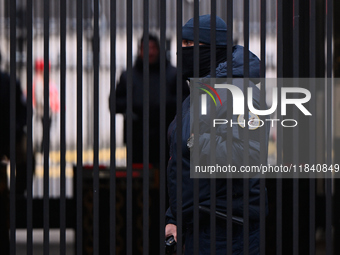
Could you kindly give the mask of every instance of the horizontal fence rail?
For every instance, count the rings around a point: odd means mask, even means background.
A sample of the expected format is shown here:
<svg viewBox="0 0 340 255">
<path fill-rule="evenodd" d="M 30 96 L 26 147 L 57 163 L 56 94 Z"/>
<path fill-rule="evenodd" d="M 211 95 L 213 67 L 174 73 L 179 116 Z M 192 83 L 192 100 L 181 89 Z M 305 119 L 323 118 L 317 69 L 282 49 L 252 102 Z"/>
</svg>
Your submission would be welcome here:
<svg viewBox="0 0 340 255">
<path fill-rule="evenodd" d="M 0 107 L 3 111 L 0 138 L 0 219 L 0 244 L 3 254 L 115 254 L 170 254 L 169 250 L 176 246 L 176 254 L 233 254 L 238 251 L 248 254 L 339 254 L 340 246 L 336 241 L 340 234 L 339 205 L 339 144 L 340 130 L 339 111 L 340 86 L 338 60 L 339 25 L 338 4 L 331 0 L 224 1 L 216 0 L 157 1 L 61 0 L 16 1 L 0 0 Z M 177 243 L 170 247 L 166 231 L 166 224 L 176 225 Z M 209 27 L 202 27 L 202 17 L 210 13 Z M 191 36 L 182 32 L 182 28 L 192 22 Z M 218 175 L 218 169 L 235 169 L 232 173 Z M 224 21 L 227 29 L 221 29 L 220 18 Z M 191 74 L 186 78 L 186 71 L 191 68 Z M 240 169 L 255 170 L 243 173 Z"/>
</svg>

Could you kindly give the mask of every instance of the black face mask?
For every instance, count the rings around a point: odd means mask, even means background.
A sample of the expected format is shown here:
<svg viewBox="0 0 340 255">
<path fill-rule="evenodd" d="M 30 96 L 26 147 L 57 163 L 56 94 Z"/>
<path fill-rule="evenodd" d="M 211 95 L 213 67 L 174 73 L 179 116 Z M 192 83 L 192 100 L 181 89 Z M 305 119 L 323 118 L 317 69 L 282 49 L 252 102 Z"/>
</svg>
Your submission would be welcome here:
<svg viewBox="0 0 340 255">
<path fill-rule="evenodd" d="M 186 79 L 194 77 L 194 46 L 190 46 L 192 47 L 182 47 L 182 75 L 184 79 Z M 199 45 L 199 77 L 203 77 L 209 74 L 210 74 L 210 58 L 211 54 L 210 49 L 210 45 Z M 216 59 L 217 65 L 222 62 L 226 61 L 226 47 L 217 47 L 216 50 Z"/>
</svg>

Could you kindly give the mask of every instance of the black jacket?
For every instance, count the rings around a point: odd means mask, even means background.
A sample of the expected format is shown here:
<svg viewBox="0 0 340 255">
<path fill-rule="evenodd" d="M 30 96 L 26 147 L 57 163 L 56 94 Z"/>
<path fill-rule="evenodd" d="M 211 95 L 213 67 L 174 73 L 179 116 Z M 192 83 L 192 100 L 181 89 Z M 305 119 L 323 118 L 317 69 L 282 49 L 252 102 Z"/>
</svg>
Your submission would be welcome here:
<svg viewBox="0 0 340 255">
<path fill-rule="evenodd" d="M 149 130 L 150 142 L 149 144 L 150 162 L 157 165 L 159 161 L 160 141 L 159 143 L 160 127 L 160 88 L 161 82 L 159 62 L 149 66 L 149 119 Z M 143 137 L 143 84 L 143 60 L 138 58 L 132 70 L 132 88 L 133 98 L 132 102 L 133 114 L 133 163 L 143 163 L 143 144 L 145 144 Z M 165 100 L 166 108 L 165 122 L 167 128 L 170 123 L 176 114 L 176 93 L 176 69 L 168 61 L 166 64 L 166 96 Z M 121 75 L 116 88 L 116 112 L 125 114 L 127 109 L 127 71 L 124 71 Z M 189 89 L 187 89 L 182 91 L 184 98 L 189 94 Z M 126 142 L 126 119 L 125 117 L 124 133 Z"/>
<path fill-rule="evenodd" d="M 176 224 L 177 204 L 177 164 L 182 164 L 182 203 L 183 221 L 184 225 L 188 225 L 192 224 L 193 214 L 193 187 L 194 179 L 190 178 L 190 150 L 188 149 L 187 142 L 192 132 L 190 129 L 190 99 L 189 97 L 183 102 L 182 109 L 182 160 L 178 163 L 177 152 L 177 122 L 176 117 L 170 125 L 168 131 L 168 137 L 170 145 L 170 157 L 167 170 L 169 199 L 170 206 L 166 214 L 166 224 L 171 223 Z M 259 179 L 253 178 L 249 180 L 249 218 L 254 221 L 258 221 L 260 210 L 259 206 L 260 192 Z M 233 165 L 240 167 L 243 163 L 243 129 L 238 125 L 233 125 L 232 131 L 233 133 L 232 153 Z M 260 129 L 249 132 L 249 165 L 260 165 Z M 232 188 L 233 196 L 233 215 L 243 216 L 243 179 L 233 179 L 233 184 Z M 216 210 L 226 213 L 227 209 L 227 190 L 226 179 L 216 179 Z M 243 47 L 239 46 L 233 46 L 233 77 L 243 77 Z M 205 128 L 208 128 L 208 124 L 200 123 L 200 131 L 199 144 L 201 153 L 199 157 L 205 157 L 209 158 L 210 154 L 209 144 L 210 136 L 209 132 L 205 132 Z M 210 206 L 210 179 L 199 179 L 199 204 L 208 207 Z M 227 141 L 222 137 L 226 137 L 227 127 L 222 125 L 216 128 L 217 154 L 227 155 Z M 259 81 L 259 74 L 260 62 L 258 58 L 250 52 L 250 77 L 257 82 Z M 216 70 L 216 78 L 227 78 L 227 62 L 219 64 Z M 216 109 L 217 118 L 226 118 L 226 94 L 221 94 L 224 106 Z M 253 89 L 253 103 L 254 107 L 259 108 L 260 90 L 251 82 Z M 269 127 L 265 124 L 267 143 L 269 135 Z M 235 83 L 239 88 L 243 89 L 243 85 Z M 237 121 L 235 114 L 232 120 Z M 198 142 L 196 137 L 193 142 Z M 222 165 L 224 162 L 216 162 Z M 264 153 L 268 154 L 266 148 Z M 208 108 L 207 112 L 209 112 L 209 103 Z"/>
<path fill-rule="evenodd" d="M 11 117 L 16 117 L 16 140 L 19 141 L 24 133 L 25 132 L 24 128 L 26 125 L 26 101 L 23 94 L 20 83 L 17 79 L 16 84 L 16 116 L 10 116 L 10 78 L 9 74 L 0 71 L 0 106 L 1 114 L 0 137 L 0 159 L 4 154 L 9 158 L 10 138 L 10 121 Z"/>
</svg>

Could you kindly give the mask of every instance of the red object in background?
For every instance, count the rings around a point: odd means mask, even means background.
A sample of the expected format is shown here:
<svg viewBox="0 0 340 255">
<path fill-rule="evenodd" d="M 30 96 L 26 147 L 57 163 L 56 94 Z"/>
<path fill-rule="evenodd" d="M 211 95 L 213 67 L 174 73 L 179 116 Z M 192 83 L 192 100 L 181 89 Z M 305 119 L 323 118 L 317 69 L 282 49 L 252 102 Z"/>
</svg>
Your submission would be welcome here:
<svg viewBox="0 0 340 255">
<path fill-rule="evenodd" d="M 43 71 L 44 69 L 44 60 L 42 59 L 37 59 L 35 62 L 35 70 L 38 71 Z M 49 69 L 51 68 L 51 64 L 49 61 Z"/>
</svg>

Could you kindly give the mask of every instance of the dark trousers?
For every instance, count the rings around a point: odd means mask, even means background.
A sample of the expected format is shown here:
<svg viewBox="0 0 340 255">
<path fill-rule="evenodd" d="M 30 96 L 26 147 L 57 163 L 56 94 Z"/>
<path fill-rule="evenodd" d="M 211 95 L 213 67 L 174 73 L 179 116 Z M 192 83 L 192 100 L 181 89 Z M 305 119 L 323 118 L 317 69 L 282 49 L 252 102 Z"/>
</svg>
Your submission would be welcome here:
<svg viewBox="0 0 340 255">
<path fill-rule="evenodd" d="M 216 223 L 216 255 L 227 254 L 227 227 L 225 223 L 218 221 Z M 200 226 L 199 235 L 199 255 L 211 254 L 210 249 L 210 238 L 211 234 L 210 229 L 210 224 L 201 224 L 204 226 Z M 244 254 L 243 249 L 244 249 L 243 234 L 243 226 L 233 224 L 232 235 L 232 246 L 233 255 L 239 255 Z M 255 223 L 250 223 L 249 232 L 249 255 L 255 255 L 259 254 L 260 232 L 259 225 L 256 221 Z M 193 232 L 190 228 L 186 233 L 185 238 L 185 255 L 190 255 L 194 254 L 194 247 Z"/>
</svg>

